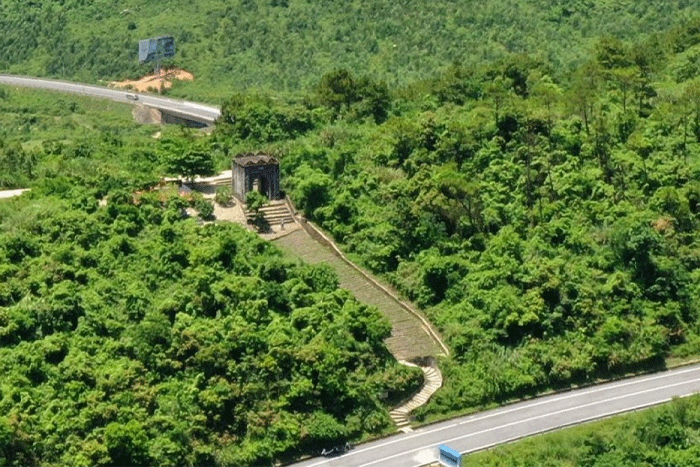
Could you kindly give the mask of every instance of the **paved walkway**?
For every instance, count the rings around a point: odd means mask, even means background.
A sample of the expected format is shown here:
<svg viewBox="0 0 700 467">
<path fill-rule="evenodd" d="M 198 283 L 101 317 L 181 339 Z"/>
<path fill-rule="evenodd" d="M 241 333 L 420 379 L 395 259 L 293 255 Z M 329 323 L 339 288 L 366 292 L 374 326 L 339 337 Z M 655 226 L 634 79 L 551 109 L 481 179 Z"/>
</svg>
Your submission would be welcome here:
<svg viewBox="0 0 700 467">
<path fill-rule="evenodd" d="M 420 391 L 403 404 L 397 407 L 390 412 L 390 416 L 399 430 L 406 433 L 413 431 L 411 427 L 411 418 L 410 413 L 416 408 L 427 403 L 430 398 L 442 385 L 442 374 L 434 361 L 430 366 L 424 366 L 420 367 L 424 375 L 424 383 Z M 402 365 L 417 366 L 407 362 L 401 361 Z"/>
<path fill-rule="evenodd" d="M 390 319 L 392 327 L 392 334 L 386 341 L 386 345 L 394 356 L 399 360 L 411 361 L 421 357 L 428 357 L 443 354 L 443 350 L 435 340 L 427 331 L 422 322 L 400 305 L 392 298 L 357 271 L 346 263 L 329 249 L 310 237 L 307 232 L 302 229 L 273 241 L 279 246 L 308 263 L 324 263 L 330 265 L 338 275 L 341 287 L 351 291 L 358 300 L 368 305 L 375 306 L 386 316 Z"/>
</svg>

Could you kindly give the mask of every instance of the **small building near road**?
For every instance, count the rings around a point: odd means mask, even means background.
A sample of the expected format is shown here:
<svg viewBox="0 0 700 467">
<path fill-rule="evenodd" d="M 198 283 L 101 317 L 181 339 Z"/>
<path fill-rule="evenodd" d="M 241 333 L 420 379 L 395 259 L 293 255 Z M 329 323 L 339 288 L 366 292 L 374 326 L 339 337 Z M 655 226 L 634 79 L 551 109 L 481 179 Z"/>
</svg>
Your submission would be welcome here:
<svg viewBox="0 0 700 467">
<path fill-rule="evenodd" d="M 241 202 L 245 203 L 246 194 L 251 191 L 258 191 L 266 196 L 271 200 L 275 200 L 280 198 L 280 183 L 279 162 L 272 156 L 264 154 L 242 154 L 233 158 L 232 163 L 232 187 L 233 193 Z"/>
</svg>

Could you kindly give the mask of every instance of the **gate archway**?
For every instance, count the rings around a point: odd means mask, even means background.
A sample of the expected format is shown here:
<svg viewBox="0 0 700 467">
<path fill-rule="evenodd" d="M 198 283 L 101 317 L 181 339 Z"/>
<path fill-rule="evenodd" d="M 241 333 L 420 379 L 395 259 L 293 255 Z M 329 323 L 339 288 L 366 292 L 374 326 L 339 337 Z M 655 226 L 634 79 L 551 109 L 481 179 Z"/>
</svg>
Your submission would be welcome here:
<svg viewBox="0 0 700 467">
<path fill-rule="evenodd" d="M 234 195 L 241 201 L 245 202 L 246 194 L 251 191 L 258 191 L 266 196 L 271 200 L 275 200 L 280 198 L 279 182 L 279 163 L 274 157 L 264 154 L 244 154 L 234 158 L 232 162 L 232 186 Z"/>
</svg>

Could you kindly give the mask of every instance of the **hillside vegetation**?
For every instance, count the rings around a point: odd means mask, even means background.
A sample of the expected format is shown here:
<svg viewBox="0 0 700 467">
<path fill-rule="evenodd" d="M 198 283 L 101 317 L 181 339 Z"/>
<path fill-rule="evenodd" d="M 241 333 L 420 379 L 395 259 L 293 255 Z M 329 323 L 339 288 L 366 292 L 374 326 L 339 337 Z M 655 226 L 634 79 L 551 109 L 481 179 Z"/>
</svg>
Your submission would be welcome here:
<svg viewBox="0 0 700 467">
<path fill-rule="evenodd" d="M 700 352 L 698 214 L 700 210 L 700 83 L 694 58 L 700 49 L 700 30 L 695 23 L 648 41 L 625 42 L 609 37 L 600 38 L 592 49 L 589 61 L 559 81 L 551 77 L 549 63 L 521 55 L 477 69 L 455 66 L 437 78 L 394 90 L 343 69 L 322 76 L 310 105 L 239 95 L 228 102 L 217 130 L 217 145 L 236 147 L 267 147 L 281 155 L 287 191 L 309 218 L 317 221 L 372 271 L 385 275 L 399 290 L 422 307 L 442 331 L 454 353 L 443 365 L 446 384 L 421 414 L 449 413 L 625 372 L 662 367 L 668 357 L 687 358 Z"/>
<path fill-rule="evenodd" d="M 53 94 L 2 88 L 0 94 L 3 126 L 0 141 L 1 186 L 32 186 L 30 193 L 0 203 L 0 466 L 236 466 L 269 465 L 393 428 L 387 410 L 418 388 L 421 382 L 421 371 L 397 365 L 382 342 L 391 330 L 387 319 L 337 288 L 338 280 L 329 268 L 301 265 L 239 226 L 225 223 L 200 225 L 201 220 L 184 217 L 184 208 L 195 207 L 203 218 L 207 202 L 200 197 L 183 198 L 173 189 L 154 190 L 175 155 L 217 155 L 208 138 L 175 127 L 135 126 L 127 106 Z"/>
<path fill-rule="evenodd" d="M 386 409 L 419 387 L 420 373 L 398 365 L 381 341 L 390 334 L 390 323 L 377 312 L 355 301 L 348 292 L 337 289 L 337 278 L 329 268 L 302 265 L 283 257 L 278 250 L 236 225 L 224 223 L 201 226 L 181 214 L 187 203 L 175 192 L 149 192 L 136 197 L 123 189 L 109 192 L 107 206 L 98 206 L 95 189 L 74 188 L 63 191 L 49 184 L 33 189 L 30 197 L 0 203 L 0 384 L 0 464 L 9 466 L 56 465 L 89 466 L 234 466 L 269 465 L 370 433 L 379 433 L 392 426 Z"/>
<path fill-rule="evenodd" d="M 685 0 L 653 0 L 642 2 L 627 0 L 592 0 L 584 2 L 571 0 L 399 1 L 388 0 L 333 2 L 302 0 L 209 0 L 194 2 L 178 0 L 143 1 L 127 0 L 114 1 L 50 0 L 35 2 L 0 0 L 0 70 L 6 72 L 68 78 L 80 81 L 114 80 L 143 75 L 152 65 L 139 66 L 137 59 L 138 40 L 168 34 L 175 36 L 178 56 L 165 62 L 191 70 L 198 81 L 173 92 L 203 96 L 215 101 L 234 90 L 265 88 L 276 92 L 306 90 L 317 82 L 320 76 L 339 67 L 357 70 L 392 86 L 409 83 L 432 75 L 453 63 L 478 64 L 491 62 L 515 53 L 529 53 L 546 61 L 560 73 L 584 61 L 589 48 L 600 35 L 611 35 L 625 39 L 645 37 L 663 31 L 700 12 L 700 4 Z"/>
<path fill-rule="evenodd" d="M 155 142 L 151 136 L 160 129 L 150 126 L 140 126 L 133 122 L 132 106 L 107 101 L 41 91 L 0 87 L 0 189 L 25 188 L 39 180 L 72 174 L 95 173 L 98 165 L 106 173 L 114 175 L 128 173 L 135 178 L 143 180 L 157 179 L 148 159 L 154 160 Z"/>
<path fill-rule="evenodd" d="M 319 222 L 363 265 L 386 278 L 424 309 L 453 350 L 441 363 L 446 386 L 418 413 L 419 420 L 434 418 L 603 377 L 663 367 L 668 360 L 696 357 L 700 351 L 700 22 L 666 23 L 695 7 L 690 2 L 558 2 L 546 12 L 525 1 L 472 10 L 482 29 L 466 29 L 474 40 L 463 46 L 439 35 L 459 16 L 454 6 L 433 1 L 434 16 L 413 8 L 412 4 L 394 4 L 414 24 L 440 17 L 440 27 L 395 27 L 423 50 L 434 37 L 481 58 L 455 63 L 445 47 L 415 54 L 402 48 L 393 63 L 380 40 L 376 63 L 359 53 L 351 61 L 326 50 L 342 39 L 324 41 L 338 23 L 310 31 L 315 39 L 279 45 L 268 16 L 252 12 L 278 12 L 276 25 L 317 13 L 316 25 L 342 6 L 291 2 L 233 4 L 225 17 L 223 3 L 0 3 L 8 33 L 1 39 L 30 37 L 23 48 L 0 48 L 11 71 L 56 75 L 64 60 L 67 75 L 86 80 L 122 73 L 119 56 L 124 47 L 134 47 L 145 26 L 172 18 L 204 19 L 204 11 L 216 13 L 197 23 L 202 30 L 172 31 L 183 45 L 180 58 L 226 91 L 222 118 L 211 136 L 187 130 L 117 123 L 117 116 L 100 121 L 83 101 L 65 98 L 65 108 L 51 95 L 38 104 L 16 90 L 2 90 L 0 105 L 9 124 L 0 131 L 0 185 L 33 187 L 30 195 L 0 203 L 0 456 L 10 465 L 271 465 L 353 436 L 355 439 L 391 429 L 386 409 L 419 385 L 419 374 L 396 366 L 381 342 L 390 329 L 376 310 L 365 308 L 340 289 L 328 268 L 303 266 L 232 225 L 200 225 L 182 217 L 182 208 L 193 206 L 202 214 L 207 201 L 149 191 L 165 173 L 192 174 L 188 159 L 223 168 L 237 152 L 268 151 L 281 158 L 285 190 L 309 218 Z M 554 52 L 488 54 L 498 33 Z M 274 50 L 309 50 L 305 59 L 284 69 L 270 65 Z M 244 61 L 233 46 L 234 31 L 259 27 L 263 33 L 235 37 L 255 38 Z M 301 90 L 297 96 L 262 91 L 233 93 L 237 85 Z M 388 4 L 375 1 L 377 24 L 392 18 Z M 370 14 L 345 16 L 349 31 L 369 31 L 351 21 Z M 508 27 L 496 21 L 506 11 L 519 20 Z M 657 20 L 670 28 L 651 34 L 647 21 Z M 571 50 L 552 41 L 579 36 Z M 12 25 L 36 29 L 36 34 L 15 35 Z"/>
</svg>

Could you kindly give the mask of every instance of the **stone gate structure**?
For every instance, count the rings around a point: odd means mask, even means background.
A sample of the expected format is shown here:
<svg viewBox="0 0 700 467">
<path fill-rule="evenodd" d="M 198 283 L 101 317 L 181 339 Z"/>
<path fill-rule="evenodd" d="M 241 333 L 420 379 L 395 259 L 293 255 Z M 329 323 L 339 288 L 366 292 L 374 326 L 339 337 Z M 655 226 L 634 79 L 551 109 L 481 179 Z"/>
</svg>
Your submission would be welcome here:
<svg viewBox="0 0 700 467">
<path fill-rule="evenodd" d="M 241 154 L 232 159 L 232 186 L 234 195 L 241 201 L 245 203 L 246 194 L 251 191 L 255 190 L 265 195 L 271 200 L 275 200 L 280 198 L 279 178 L 279 163 L 274 157 L 264 154 Z"/>
</svg>

